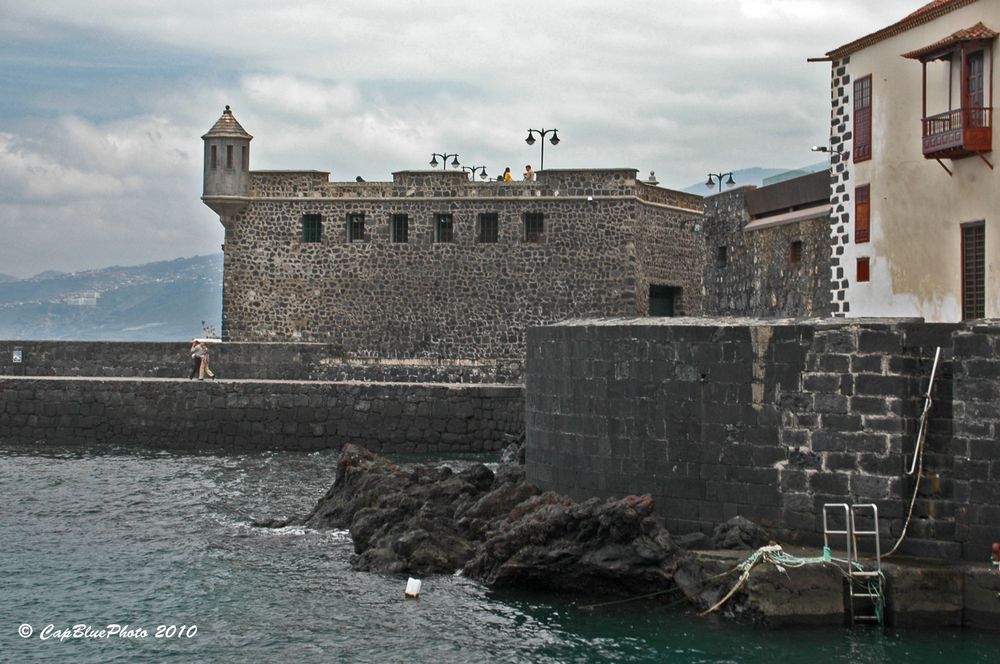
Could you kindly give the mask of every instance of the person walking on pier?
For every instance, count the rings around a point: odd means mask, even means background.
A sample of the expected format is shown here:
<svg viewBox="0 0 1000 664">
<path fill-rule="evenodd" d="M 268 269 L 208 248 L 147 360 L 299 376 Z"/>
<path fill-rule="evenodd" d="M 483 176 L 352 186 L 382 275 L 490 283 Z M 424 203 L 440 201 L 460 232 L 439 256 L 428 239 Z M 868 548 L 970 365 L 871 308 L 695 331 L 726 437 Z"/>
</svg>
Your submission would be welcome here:
<svg viewBox="0 0 1000 664">
<path fill-rule="evenodd" d="M 199 380 L 206 378 L 214 379 L 215 375 L 210 368 L 210 356 L 208 344 L 201 340 L 200 345 L 203 352 L 201 360 L 201 367 L 199 375 Z"/>
<path fill-rule="evenodd" d="M 203 371 L 204 359 L 207 354 L 207 350 L 202 343 L 195 339 L 190 346 L 189 352 L 192 359 L 192 366 L 189 379 L 193 379 L 196 377 L 203 379 Z"/>
</svg>

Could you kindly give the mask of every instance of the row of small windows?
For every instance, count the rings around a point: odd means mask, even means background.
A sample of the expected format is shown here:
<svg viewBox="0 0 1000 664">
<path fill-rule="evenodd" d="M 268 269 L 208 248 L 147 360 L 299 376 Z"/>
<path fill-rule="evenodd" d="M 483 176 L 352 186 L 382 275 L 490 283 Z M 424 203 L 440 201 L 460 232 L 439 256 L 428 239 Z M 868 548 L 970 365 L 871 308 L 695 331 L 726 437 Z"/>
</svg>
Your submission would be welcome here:
<svg viewBox="0 0 1000 664">
<path fill-rule="evenodd" d="M 499 215 L 495 213 L 483 213 L 478 215 L 477 238 L 478 243 L 497 243 L 499 238 Z M 544 241 L 545 224 L 543 213 L 524 213 L 522 241 L 529 243 L 540 243 Z M 455 224 L 453 215 L 449 213 L 439 213 L 434 215 L 434 243 L 455 243 Z M 304 214 L 302 218 L 302 241 L 306 243 L 317 243 L 322 241 L 323 216 L 319 214 Z M 408 214 L 391 214 L 389 221 L 390 243 L 409 243 L 410 218 Z M 346 236 L 348 242 L 364 241 L 366 220 L 365 213 L 348 213 L 346 224 Z"/>
<path fill-rule="evenodd" d="M 210 148 L 210 167 L 214 170 L 218 169 L 219 163 L 218 146 L 212 145 Z M 234 169 L 234 145 L 226 145 L 226 169 Z M 243 170 L 249 170 L 249 152 L 247 146 L 241 146 L 241 166 Z"/>
</svg>

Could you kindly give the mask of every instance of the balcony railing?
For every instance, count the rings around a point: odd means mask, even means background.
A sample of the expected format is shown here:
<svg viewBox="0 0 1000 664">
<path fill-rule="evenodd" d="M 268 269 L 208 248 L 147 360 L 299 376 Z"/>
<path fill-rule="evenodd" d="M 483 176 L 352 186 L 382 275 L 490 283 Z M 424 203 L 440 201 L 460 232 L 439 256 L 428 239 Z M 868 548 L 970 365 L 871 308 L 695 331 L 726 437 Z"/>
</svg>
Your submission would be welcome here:
<svg viewBox="0 0 1000 664">
<path fill-rule="evenodd" d="M 927 159 L 956 158 L 992 151 L 992 107 L 973 107 L 958 109 L 923 118 L 923 154 Z"/>
</svg>

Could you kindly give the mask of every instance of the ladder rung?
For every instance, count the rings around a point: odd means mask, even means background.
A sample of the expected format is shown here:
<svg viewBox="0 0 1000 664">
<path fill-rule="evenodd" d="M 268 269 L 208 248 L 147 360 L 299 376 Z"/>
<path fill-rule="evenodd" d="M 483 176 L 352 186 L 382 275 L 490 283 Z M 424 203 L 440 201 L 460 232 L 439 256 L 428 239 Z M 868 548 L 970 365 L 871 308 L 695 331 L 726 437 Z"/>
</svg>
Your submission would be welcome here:
<svg viewBox="0 0 1000 664">
<path fill-rule="evenodd" d="M 876 531 L 867 531 L 855 530 L 854 533 L 856 535 L 867 535 L 872 536 L 880 534 Z"/>
<path fill-rule="evenodd" d="M 879 622 L 878 616 L 855 616 L 854 619 L 855 622 Z"/>
<path fill-rule="evenodd" d="M 878 571 L 851 571 L 850 574 L 851 576 L 862 577 L 870 577 L 879 576 L 882 574 Z"/>
<path fill-rule="evenodd" d="M 852 598 L 865 598 L 872 599 L 881 597 L 880 593 L 852 593 Z"/>
</svg>

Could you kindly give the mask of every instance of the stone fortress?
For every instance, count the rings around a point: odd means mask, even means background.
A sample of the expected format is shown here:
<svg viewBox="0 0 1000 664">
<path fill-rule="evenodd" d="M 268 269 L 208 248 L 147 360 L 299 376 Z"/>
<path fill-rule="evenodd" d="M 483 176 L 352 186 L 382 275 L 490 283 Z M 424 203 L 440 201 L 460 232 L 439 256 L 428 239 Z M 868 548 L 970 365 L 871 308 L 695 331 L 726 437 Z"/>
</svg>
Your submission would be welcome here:
<svg viewBox="0 0 1000 664">
<path fill-rule="evenodd" d="M 572 318 L 595 316 L 694 315 L 701 314 L 701 197 L 643 183 L 632 169 L 543 170 L 534 182 L 474 182 L 462 171 L 399 171 L 390 182 L 330 182 L 327 171 L 250 171 L 251 138 L 228 108 L 204 137 L 204 203 L 218 213 L 225 229 L 222 337 L 230 341 L 294 341 L 327 343 L 350 358 L 493 361 L 524 358 L 526 328 Z"/>
</svg>

